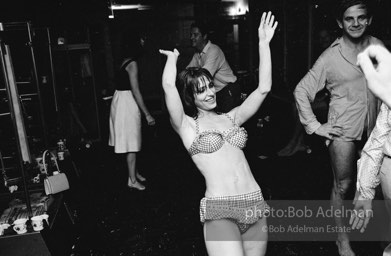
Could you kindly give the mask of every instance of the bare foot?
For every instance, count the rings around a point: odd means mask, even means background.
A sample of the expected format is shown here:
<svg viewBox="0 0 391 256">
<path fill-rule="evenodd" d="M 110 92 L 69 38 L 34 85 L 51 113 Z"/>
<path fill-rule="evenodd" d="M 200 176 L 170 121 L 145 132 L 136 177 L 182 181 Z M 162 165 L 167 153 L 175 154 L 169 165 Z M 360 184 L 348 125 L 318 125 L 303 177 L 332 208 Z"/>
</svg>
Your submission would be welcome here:
<svg viewBox="0 0 391 256">
<path fill-rule="evenodd" d="M 137 179 L 141 181 L 142 182 L 146 181 L 146 178 L 141 175 L 138 173 L 136 173 L 136 175 Z"/>
<path fill-rule="evenodd" d="M 338 248 L 338 251 L 340 256 L 355 256 L 355 254 L 351 248 L 350 245 L 349 241 L 338 241 L 337 239 L 336 244 Z"/>
<path fill-rule="evenodd" d="M 128 186 L 129 188 L 133 188 L 137 189 L 141 191 L 146 189 L 147 188 L 137 181 L 133 182 L 132 182 L 130 178 L 129 178 L 128 182 Z"/>
</svg>

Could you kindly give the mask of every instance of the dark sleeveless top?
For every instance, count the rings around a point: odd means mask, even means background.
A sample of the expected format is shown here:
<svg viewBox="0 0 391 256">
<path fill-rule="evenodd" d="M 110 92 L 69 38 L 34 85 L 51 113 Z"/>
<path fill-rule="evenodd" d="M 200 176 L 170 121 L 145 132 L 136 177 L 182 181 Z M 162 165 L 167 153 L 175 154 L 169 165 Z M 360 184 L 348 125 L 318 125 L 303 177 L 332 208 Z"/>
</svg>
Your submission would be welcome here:
<svg viewBox="0 0 391 256">
<path fill-rule="evenodd" d="M 135 59 L 129 59 L 122 65 L 121 66 L 116 76 L 116 82 L 115 89 L 119 91 L 122 91 L 131 90 L 130 80 L 129 79 L 129 75 L 127 71 L 126 72 L 126 67 L 133 61 L 135 61 Z"/>
</svg>

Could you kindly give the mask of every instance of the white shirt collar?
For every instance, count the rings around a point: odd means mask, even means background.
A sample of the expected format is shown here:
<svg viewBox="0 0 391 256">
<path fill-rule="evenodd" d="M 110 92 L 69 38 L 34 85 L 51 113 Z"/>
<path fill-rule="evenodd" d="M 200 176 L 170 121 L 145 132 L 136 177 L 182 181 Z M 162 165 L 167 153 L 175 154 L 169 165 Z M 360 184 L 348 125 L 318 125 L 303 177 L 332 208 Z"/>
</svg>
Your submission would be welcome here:
<svg viewBox="0 0 391 256">
<path fill-rule="evenodd" d="M 201 56 L 201 54 L 205 54 L 209 48 L 211 44 L 210 40 L 208 40 L 208 42 L 205 46 L 200 54 Z"/>
</svg>

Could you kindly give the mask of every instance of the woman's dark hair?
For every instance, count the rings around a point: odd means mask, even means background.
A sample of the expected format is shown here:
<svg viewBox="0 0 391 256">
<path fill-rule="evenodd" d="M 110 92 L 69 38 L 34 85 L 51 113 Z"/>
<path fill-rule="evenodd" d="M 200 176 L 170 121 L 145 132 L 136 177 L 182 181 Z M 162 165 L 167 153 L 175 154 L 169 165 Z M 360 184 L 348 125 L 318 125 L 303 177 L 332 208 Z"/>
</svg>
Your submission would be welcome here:
<svg viewBox="0 0 391 256">
<path fill-rule="evenodd" d="M 141 32 L 129 32 L 125 34 L 124 34 L 121 41 L 121 58 L 129 58 L 136 59 L 142 55 L 143 51 L 143 47 L 141 46 L 140 39 L 142 36 Z"/>
<path fill-rule="evenodd" d="M 338 5 L 337 6 L 336 19 L 340 21 L 343 19 L 343 16 L 346 10 L 351 7 L 357 5 L 362 5 L 365 10 L 366 8 L 368 17 L 371 17 L 371 10 L 369 1 L 365 0 L 340 0 Z"/>
<path fill-rule="evenodd" d="M 209 71 L 203 68 L 194 67 L 190 67 L 181 72 L 178 76 L 177 81 L 178 89 L 183 102 L 186 114 L 193 117 L 193 118 L 197 118 L 198 114 L 198 110 L 194 102 L 195 98 L 194 99 L 194 94 L 202 93 L 205 89 L 205 86 L 202 85 L 206 84 L 213 83 L 213 78 Z M 203 81 L 204 83 L 199 82 Z"/>
</svg>

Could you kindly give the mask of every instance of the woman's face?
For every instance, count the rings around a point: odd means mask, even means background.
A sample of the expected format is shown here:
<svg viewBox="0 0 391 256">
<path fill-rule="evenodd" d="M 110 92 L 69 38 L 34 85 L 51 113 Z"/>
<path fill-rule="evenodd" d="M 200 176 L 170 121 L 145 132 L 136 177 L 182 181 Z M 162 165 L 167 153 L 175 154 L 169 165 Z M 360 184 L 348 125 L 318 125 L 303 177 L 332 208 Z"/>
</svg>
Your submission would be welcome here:
<svg viewBox="0 0 391 256">
<path fill-rule="evenodd" d="M 216 95 L 214 85 L 212 81 L 205 77 L 201 77 L 203 78 L 199 78 L 199 80 L 201 92 L 197 93 L 194 94 L 194 102 L 197 108 L 204 110 L 213 110 L 216 106 Z"/>
</svg>

